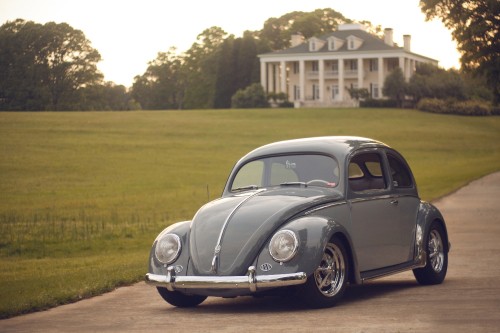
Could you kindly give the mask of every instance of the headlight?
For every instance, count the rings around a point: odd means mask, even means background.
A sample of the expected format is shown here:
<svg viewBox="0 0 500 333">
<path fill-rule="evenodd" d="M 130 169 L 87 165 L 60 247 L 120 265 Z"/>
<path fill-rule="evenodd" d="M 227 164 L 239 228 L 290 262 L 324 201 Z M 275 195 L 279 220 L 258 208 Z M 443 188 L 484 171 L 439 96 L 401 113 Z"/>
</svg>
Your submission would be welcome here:
<svg viewBox="0 0 500 333">
<path fill-rule="evenodd" d="M 297 252 L 298 248 L 298 241 L 297 237 L 293 231 L 287 230 L 281 230 L 276 233 L 272 238 L 269 245 L 269 252 L 271 256 L 275 261 L 280 262 L 286 262 L 290 260 L 294 257 Z"/>
<path fill-rule="evenodd" d="M 158 261 L 165 264 L 169 264 L 175 261 L 178 257 L 180 253 L 181 249 L 181 242 L 179 237 L 175 234 L 167 234 L 160 238 L 157 242 L 155 249 L 155 255 Z"/>
</svg>

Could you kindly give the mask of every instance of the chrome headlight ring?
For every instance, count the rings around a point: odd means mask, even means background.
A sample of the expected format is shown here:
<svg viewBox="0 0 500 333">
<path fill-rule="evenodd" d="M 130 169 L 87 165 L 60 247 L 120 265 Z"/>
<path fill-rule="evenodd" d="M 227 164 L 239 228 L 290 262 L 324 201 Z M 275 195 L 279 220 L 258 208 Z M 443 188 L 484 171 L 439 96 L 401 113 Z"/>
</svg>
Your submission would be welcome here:
<svg viewBox="0 0 500 333">
<path fill-rule="evenodd" d="M 169 233 L 162 236 L 157 242 L 155 248 L 155 256 L 158 261 L 164 264 L 170 264 L 174 262 L 178 257 L 181 251 L 181 241 L 178 235 Z"/>
<path fill-rule="evenodd" d="M 290 230 L 285 229 L 279 231 L 275 233 L 271 240 L 269 244 L 269 253 L 274 260 L 281 263 L 290 261 L 298 252 L 298 248 L 299 242 L 297 236 L 294 232 Z"/>
</svg>

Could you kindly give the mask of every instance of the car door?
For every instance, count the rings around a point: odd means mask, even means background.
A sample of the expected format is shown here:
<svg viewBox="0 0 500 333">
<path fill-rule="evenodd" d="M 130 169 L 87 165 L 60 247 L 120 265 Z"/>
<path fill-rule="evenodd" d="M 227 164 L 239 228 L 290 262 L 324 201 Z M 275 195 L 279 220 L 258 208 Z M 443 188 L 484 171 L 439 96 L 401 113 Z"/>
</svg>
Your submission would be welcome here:
<svg viewBox="0 0 500 333">
<path fill-rule="evenodd" d="M 359 268 L 361 272 L 370 271 L 400 264 L 408 261 L 410 248 L 408 235 L 410 227 L 408 223 L 410 216 L 401 217 L 407 213 L 407 207 L 411 202 L 396 195 L 393 190 L 392 178 L 389 173 L 385 153 L 382 149 L 372 149 L 358 152 L 349 159 L 348 166 L 348 185 L 347 194 L 351 211 L 352 235 L 353 242 L 356 250 Z"/>
<path fill-rule="evenodd" d="M 416 222 L 420 204 L 420 200 L 412 173 L 408 165 L 402 156 L 392 149 L 386 151 L 388 171 L 390 175 L 391 199 L 396 209 L 394 209 L 394 217 L 397 222 L 397 227 L 399 230 L 398 246 L 400 249 L 400 260 L 409 261 L 413 259 L 415 246 L 415 242 Z"/>
</svg>

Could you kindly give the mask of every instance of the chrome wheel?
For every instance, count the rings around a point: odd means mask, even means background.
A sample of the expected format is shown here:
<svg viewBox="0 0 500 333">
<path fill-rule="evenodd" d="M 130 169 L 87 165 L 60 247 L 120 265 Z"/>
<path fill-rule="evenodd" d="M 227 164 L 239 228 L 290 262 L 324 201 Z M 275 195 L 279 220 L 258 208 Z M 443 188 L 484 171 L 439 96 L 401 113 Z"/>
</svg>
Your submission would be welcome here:
<svg viewBox="0 0 500 333">
<path fill-rule="evenodd" d="M 346 277 L 346 263 L 342 251 L 336 244 L 328 243 L 326 247 L 321 261 L 318 268 L 315 270 L 314 275 L 316 286 L 321 293 L 322 294 L 327 297 L 333 297 L 343 288 Z"/>
<path fill-rule="evenodd" d="M 448 248 L 446 231 L 442 225 L 435 221 L 430 227 L 427 235 L 426 236 L 427 250 L 426 259 L 426 263 L 424 267 L 414 269 L 413 272 L 418 282 L 423 285 L 433 285 L 442 283 L 444 280 L 447 272 L 448 260 Z"/>
<path fill-rule="evenodd" d="M 430 263 L 433 270 L 437 273 L 441 272 L 443 267 L 444 259 L 444 251 L 442 239 L 438 231 L 436 230 L 432 230 L 429 236 L 428 247 Z"/>
</svg>

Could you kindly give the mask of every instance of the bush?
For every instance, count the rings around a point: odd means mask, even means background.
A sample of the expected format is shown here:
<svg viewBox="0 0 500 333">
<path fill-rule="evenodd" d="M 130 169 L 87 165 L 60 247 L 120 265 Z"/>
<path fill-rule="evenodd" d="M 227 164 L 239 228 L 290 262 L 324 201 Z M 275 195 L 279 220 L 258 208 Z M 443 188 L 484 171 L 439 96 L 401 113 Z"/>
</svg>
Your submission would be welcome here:
<svg viewBox="0 0 500 333">
<path fill-rule="evenodd" d="M 360 107 L 367 108 L 394 108 L 398 107 L 398 103 L 396 100 L 390 99 L 370 99 L 372 98 L 361 101 L 360 102 Z"/>
<path fill-rule="evenodd" d="M 417 109 L 428 112 L 444 114 L 452 114 L 472 116 L 484 116 L 498 114 L 498 108 L 493 108 L 485 102 L 473 100 L 461 101 L 434 99 L 425 98 L 419 101 L 417 105 Z"/>
<path fill-rule="evenodd" d="M 260 83 L 254 83 L 246 88 L 238 91 L 232 96 L 231 108 L 265 108 L 269 106 L 265 93 Z"/>
</svg>

